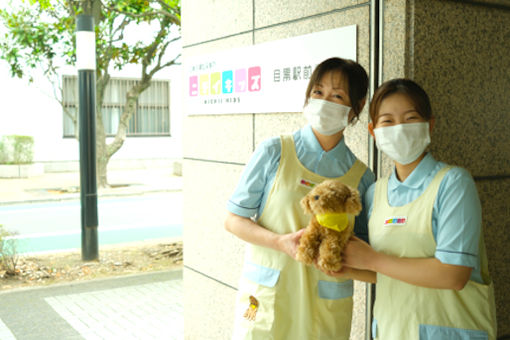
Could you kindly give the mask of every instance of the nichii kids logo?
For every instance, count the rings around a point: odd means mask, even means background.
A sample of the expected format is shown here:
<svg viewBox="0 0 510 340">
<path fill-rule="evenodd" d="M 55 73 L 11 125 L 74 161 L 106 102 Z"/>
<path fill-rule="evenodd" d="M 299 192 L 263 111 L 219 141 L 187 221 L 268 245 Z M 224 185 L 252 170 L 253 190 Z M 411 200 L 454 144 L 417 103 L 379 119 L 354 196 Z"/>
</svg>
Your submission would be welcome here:
<svg viewBox="0 0 510 340">
<path fill-rule="evenodd" d="M 316 186 L 316 183 L 314 183 L 310 181 L 303 179 L 302 178 L 299 182 L 299 185 L 309 188 L 312 188 Z"/>
<path fill-rule="evenodd" d="M 261 90 L 261 66 L 257 66 L 246 69 L 228 70 L 221 72 L 213 72 L 208 74 L 194 75 L 189 78 L 189 96 L 205 96 L 212 95 L 229 94 L 247 92 L 257 92 Z"/>
<path fill-rule="evenodd" d="M 391 217 L 385 220 L 384 222 L 384 226 L 401 226 L 405 225 L 407 221 L 407 217 L 403 216 L 394 216 L 396 217 Z"/>
</svg>

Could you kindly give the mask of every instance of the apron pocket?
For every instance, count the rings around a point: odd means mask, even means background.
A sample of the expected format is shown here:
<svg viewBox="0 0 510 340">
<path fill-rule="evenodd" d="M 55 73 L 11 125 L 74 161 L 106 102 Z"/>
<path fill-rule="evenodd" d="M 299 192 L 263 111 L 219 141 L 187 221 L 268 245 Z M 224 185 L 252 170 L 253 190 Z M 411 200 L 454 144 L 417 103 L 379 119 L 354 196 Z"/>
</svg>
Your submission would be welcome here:
<svg viewBox="0 0 510 340">
<path fill-rule="evenodd" d="M 335 300 L 354 296 L 353 295 L 353 281 L 351 280 L 346 281 L 342 282 L 338 282 L 324 281 L 320 280 L 318 283 L 318 294 L 320 298 L 324 299 Z"/>
<path fill-rule="evenodd" d="M 419 325 L 419 339 L 422 340 L 484 340 L 488 340 L 488 335 L 486 331 L 478 330 L 473 330 L 440 326 L 430 325 Z"/>
<path fill-rule="evenodd" d="M 267 287 L 274 287 L 278 280 L 280 275 L 280 271 L 276 269 L 271 268 L 262 266 L 254 263 L 247 262 L 244 266 L 242 276 L 254 282 Z"/>
<path fill-rule="evenodd" d="M 274 320 L 275 296 L 275 287 L 280 275 L 280 271 L 276 269 L 265 267 L 251 263 L 245 263 L 237 297 L 235 316 L 235 324 L 232 339 L 238 340 L 245 339 L 273 339 L 272 333 Z"/>
<path fill-rule="evenodd" d="M 316 316 L 318 324 L 317 331 L 319 340 L 349 340 L 350 334 L 353 302 L 352 298 L 353 292 L 353 280 L 339 281 L 332 281 L 318 280 L 317 291 L 318 298 L 316 298 Z"/>
<path fill-rule="evenodd" d="M 370 335 L 372 335 L 372 339 L 376 339 L 377 337 L 377 330 L 378 332 L 377 324 L 377 320 L 374 318 L 372 321 L 371 330 L 372 334 Z"/>
</svg>

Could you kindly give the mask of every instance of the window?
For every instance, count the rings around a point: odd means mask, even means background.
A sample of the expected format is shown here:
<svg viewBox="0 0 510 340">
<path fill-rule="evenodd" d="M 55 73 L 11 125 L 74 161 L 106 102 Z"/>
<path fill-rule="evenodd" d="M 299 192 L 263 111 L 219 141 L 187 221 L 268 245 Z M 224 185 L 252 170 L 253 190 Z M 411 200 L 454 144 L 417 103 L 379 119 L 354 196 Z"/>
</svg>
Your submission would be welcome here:
<svg viewBox="0 0 510 340">
<path fill-rule="evenodd" d="M 127 136 L 170 136 L 170 128 L 169 91 L 169 81 L 154 80 L 146 90 L 142 92 L 138 99 L 136 111 L 130 119 Z M 117 132 L 119 121 L 126 99 L 126 93 L 138 80 L 133 79 L 111 78 L 105 90 L 102 108 L 103 120 L 106 136 L 114 136 Z M 73 121 L 68 115 L 74 116 L 78 121 L 78 80 L 77 76 L 63 76 L 63 85 L 64 137 L 74 137 L 74 126 Z"/>
</svg>

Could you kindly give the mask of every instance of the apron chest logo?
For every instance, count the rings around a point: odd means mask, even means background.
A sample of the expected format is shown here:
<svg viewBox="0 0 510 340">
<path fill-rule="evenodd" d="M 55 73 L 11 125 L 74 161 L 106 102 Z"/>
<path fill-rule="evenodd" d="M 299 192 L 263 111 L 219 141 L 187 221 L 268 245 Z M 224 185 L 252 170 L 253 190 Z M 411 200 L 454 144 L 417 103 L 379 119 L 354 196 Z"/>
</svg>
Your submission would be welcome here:
<svg viewBox="0 0 510 340">
<path fill-rule="evenodd" d="M 407 222 L 407 217 L 405 216 L 392 216 L 394 217 L 390 217 L 384 220 L 384 226 L 402 226 L 406 224 Z"/>
<path fill-rule="evenodd" d="M 317 184 L 305 179 L 300 179 L 299 181 L 299 185 L 311 189 L 317 185 Z"/>
<path fill-rule="evenodd" d="M 254 321 L 255 319 L 259 304 L 258 300 L 253 296 L 250 296 L 249 299 L 249 306 L 245 312 L 243 316 L 245 318 L 250 321 Z"/>
</svg>

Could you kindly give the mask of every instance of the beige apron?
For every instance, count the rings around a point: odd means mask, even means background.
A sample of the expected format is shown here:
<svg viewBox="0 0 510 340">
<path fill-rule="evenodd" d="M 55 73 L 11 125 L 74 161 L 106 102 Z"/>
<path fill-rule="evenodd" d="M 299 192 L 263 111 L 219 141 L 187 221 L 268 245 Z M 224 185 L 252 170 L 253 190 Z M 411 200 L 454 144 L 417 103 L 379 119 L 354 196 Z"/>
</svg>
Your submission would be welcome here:
<svg viewBox="0 0 510 340">
<path fill-rule="evenodd" d="M 415 286 L 380 274 L 377 275 L 376 294 L 374 309 L 374 321 L 372 327 L 374 338 L 384 340 L 449 340 L 456 339 L 469 340 L 496 339 L 496 322 L 493 286 L 489 276 L 483 239 L 480 238 L 480 256 L 482 268 L 482 276 L 487 284 L 480 284 L 470 280 L 462 290 L 434 289 Z M 412 202 L 401 207 L 391 207 L 387 200 L 388 178 L 380 179 L 376 185 L 373 211 L 369 223 L 369 239 L 373 248 L 378 251 L 400 257 L 419 258 L 430 258 L 435 256 L 436 244 L 432 231 L 432 211 L 440 184 L 449 167 L 441 169 L 421 196 Z"/>
<path fill-rule="evenodd" d="M 248 244 L 245 264 L 237 298 L 236 319 L 233 339 L 282 340 L 290 339 L 303 340 L 315 339 L 348 340 L 351 326 L 353 284 L 351 280 L 338 279 L 330 277 L 311 266 L 307 266 L 293 259 L 284 253 L 267 248 Z M 282 149 L 280 164 L 270 193 L 266 205 L 258 223 L 275 233 L 282 234 L 294 232 L 308 225 L 310 216 L 305 216 L 300 205 L 300 200 L 309 192 L 312 187 L 326 179 L 306 169 L 300 162 L 297 157 L 292 136 L 281 136 Z M 366 169 L 363 163 L 357 161 L 344 176 L 337 178 L 347 184 L 356 188 Z M 257 307 L 250 302 L 250 296 L 257 300 Z M 354 223 L 354 217 L 348 223 Z"/>
</svg>

